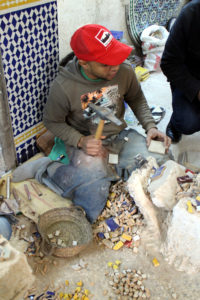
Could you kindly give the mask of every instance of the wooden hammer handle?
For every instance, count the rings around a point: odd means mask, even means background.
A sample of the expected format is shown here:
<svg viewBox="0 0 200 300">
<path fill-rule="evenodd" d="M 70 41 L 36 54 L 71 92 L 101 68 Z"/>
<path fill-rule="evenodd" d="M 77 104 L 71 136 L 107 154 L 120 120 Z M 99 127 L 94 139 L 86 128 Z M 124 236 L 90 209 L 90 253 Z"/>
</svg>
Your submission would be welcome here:
<svg viewBox="0 0 200 300">
<path fill-rule="evenodd" d="M 100 121 L 97 128 L 95 135 L 95 139 L 99 140 L 101 138 L 104 126 L 104 122 L 106 122 L 104 120 L 100 120 Z"/>
</svg>

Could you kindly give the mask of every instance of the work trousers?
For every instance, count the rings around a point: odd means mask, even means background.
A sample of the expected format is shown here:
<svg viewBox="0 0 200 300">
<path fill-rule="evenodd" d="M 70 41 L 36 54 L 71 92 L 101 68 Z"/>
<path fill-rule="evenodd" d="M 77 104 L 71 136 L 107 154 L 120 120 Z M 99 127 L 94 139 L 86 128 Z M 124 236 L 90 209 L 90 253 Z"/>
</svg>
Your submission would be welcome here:
<svg viewBox="0 0 200 300">
<path fill-rule="evenodd" d="M 172 94 L 172 104 L 173 112 L 170 120 L 174 128 L 179 132 L 183 134 L 188 135 L 192 134 L 198 131 L 200 131 L 200 102 L 197 97 L 191 102 L 189 101 L 179 89 L 172 87 L 171 86 Z"/>
<path fill-rule="evenodd" d="M 8 240 L 10 239 L 12 232 L 11 222 L 8 221 L 10 220 L 2 215 L 0 215 L 0 235 L 2 235 Z"/>
<path fill-rule="evenodd" d="M 118 135 L 109 141 L 111 149 L 114 146 L 113 151 L 119 153 L 119 162 L 114 172 L 108 168 L 108 164 L 105 158 L 97 157 L 93 157 L 85 154 L 82 150 L 71 147 L 67 148 L 67 152 L 69 157 L 70 165 L 65 165 L 59 162 L 51 162 L 46 169 L 42 168 L 39 169 L 36 175 L 36 179 L 50 188 L 62 196 L 71 199 L 75 205 L 83 207 L 86 213 L 88 220 L 92 223 L 96 220 L 105 206 L 109 192 L 109 188 L 112 181 L 118 180 L 121 178 L 127 180 L 131 173 L 136 167 L 134 158 L 138 154 L 145 156 L 143 157 L 154 156 L 157 160 L 158 164 L 160 165 L 170 158 L 169 155 L 164 155 L 149 153 L 146 146 L 146 139 L 136 131 L 132 129 L 128 130 L 124 130 Z"/>
</svg>

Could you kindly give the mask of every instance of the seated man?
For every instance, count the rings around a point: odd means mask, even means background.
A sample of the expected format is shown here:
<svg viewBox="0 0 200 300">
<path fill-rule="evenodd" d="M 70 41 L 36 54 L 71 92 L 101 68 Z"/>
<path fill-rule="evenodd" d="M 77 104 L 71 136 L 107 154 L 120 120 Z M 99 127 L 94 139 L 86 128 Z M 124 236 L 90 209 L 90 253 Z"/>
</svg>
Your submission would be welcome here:
<svg viewBox="0 0 200 300">
<path fill-rule="evenodd" d="M 132 48 L 114 39 L 109 30 L 102 26 L 93 24 L 80 27 L 73 35 L 71 39 L 71 47 L 74 53 L 65 59 L 64 66 L 60 67 L 59 73 L 51 87 L 49 97 L 44 112 L 44 124 L 54 135 L 62 140 L 65 144 L 70 163 L 66 166 L 60 162 L 52 162 L 46 157 L 30 163 L 28 171 L 24 172 L 23 166 L 17 168 L 13 175 L 14 181 L 32 177 L 45 184 L 58 193 L 65 197 L 71 198 L 75 205 L 83 206 L 90 222 L 94 222 L 105 206 L 111 181 L 115 181 L 121 178 L 126 180 L 136 166 L 134 157 L 139 153 L 145 156 L 149 156 L 147 147 L 152 139 L 158 139 L 163 141 L 167 152 L 171 140 L 164 134 L 157 130 L 154 120 L 130 62 L 124 60 L 130 55 Z M 105 120 L 103 134 L 100 139 L 95 138 L 95 134 L 99 120 L 97 114 L 89 107 L 90 103 L 103 107 L 109 108 L 121 122 L 120 126 Z M 126 130 L 127 125 L 124 120 L 125 107 L 124 100 L 129 105 L 146 131 L 146 139 L 134 130 Z M 115 169 L 111 168 L 108 163 L 108 153 L 114 153 L 119 155 L 119 161 Z M 155 155 L 161 165 L 168 159 L 167 155 Z"/>
<path fill-rule="evenodd" d="M 173 26 L 170 32 L 161 61 L 161 68 L 171 85 L 172 95 L 172 102 L 173 112 L 169 123 L 166 130 L 166 134 L 172 139 L 172 142 L 176 143 L 180 141 L 182 134 L 190 135 L 200 130 L 200 49 L 200 38 L 199 34 L 200 20 L 200 0 L 196 1 L 186 1 L 190 3 L 185 5 Z"/>
</svg>

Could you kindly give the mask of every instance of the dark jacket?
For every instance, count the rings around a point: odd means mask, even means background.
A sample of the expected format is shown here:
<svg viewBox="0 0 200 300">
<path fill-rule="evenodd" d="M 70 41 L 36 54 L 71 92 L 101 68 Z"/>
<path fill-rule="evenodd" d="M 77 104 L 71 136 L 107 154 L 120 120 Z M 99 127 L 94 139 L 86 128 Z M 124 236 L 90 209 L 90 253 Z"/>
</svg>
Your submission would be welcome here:
<svg viewBox="0 0 200 300">
<path fill-rule="evenodd" d="M 171 30 L 170 34 L 166 43 L 164 52 L 161 61 L 161 68 L 163 72 L 172 86 L 177 88 L 181 90 L 189 100 L 192 102 L 200 89 L 200 0 L 195 0 L 190 2 L 185 6 L 183 8 Z"/>
</svg>

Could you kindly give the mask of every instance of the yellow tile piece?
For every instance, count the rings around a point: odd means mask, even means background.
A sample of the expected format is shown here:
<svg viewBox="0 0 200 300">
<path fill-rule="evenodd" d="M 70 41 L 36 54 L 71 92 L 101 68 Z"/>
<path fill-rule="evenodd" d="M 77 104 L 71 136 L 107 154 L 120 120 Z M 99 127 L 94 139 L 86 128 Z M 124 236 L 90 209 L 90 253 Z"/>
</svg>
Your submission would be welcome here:
<svg viewBox="0 0 200 300">
<path fill-rule="evenodd" d="M 108 199 L 107 202 L 106 206 L 109 208 L 111 207 L 111 203 Z"/>
<path fill-rule="evenodd" d="M 158 267 L 160 265 L 157 259 L 155 257 L 152 261 L 155 267 Z"/>
<path fill-rule="evenodd" d="M 128 235 L 124 233 L 124 235 L 123 233 L 121 237 L 126 240 L 129 241 L 133 240 L 132 239 L 132 236 Z"/>
<path fill-rule="evenodd" d="M 110 195 L 110 199 L 112 199 L 113 201 L 114 197 L 115 199 L 116 193 L 112 192 Z"/>
<path fill-rule="evenodd" d="M 65 285 L 68 286 L 69 285 L 69 281 L 67 280 L 65 280 Z"/>
<path fill-rule="evenodd" d="M 60 292 L 59 295 L 60 298 L 62 299 L 64 295 L 64 293 L 62 292 Z"/>
<path fill-rule="evenodd" d="M 200 196 L 198 196 L 197 195 L 196 200 L 200 201 Z"/>
<path fill-rule="evenodd" d="M 107 266 L 108 264 L 108 267 L 112 267 L 113 263 L 112 262 L 108 262 Z"/>
<path fill-rule="evenodd" d="M 140 66 L 137 66 L 135 69 L 136 76 L 139 81 L 142 81 L 148 78 L 150 74 L 149 75 L 149 70 Z"/>
<path fill-rule="evenodd" d="M 116 260 L 115 263 L 116 265 L 120 265 L 121 263 L 121 261 L 120 260 Z"/>
<path fill-rule="evenodd" d="M 118 242 L 114 245 L 113 250 L 118 250 L 125 244 L 121 241 Z"/>
<path fill-rule="evenodd" d="M 191 202 L 189 199 L 187 202 L 187 211 L 190 213 L 194 213 Z"/>
<path fill-rule="evenodd" d="M 114 264 L 113 267 L 114 270 L 118 269 L 118 265 Z"/>
<path fill-rule="evenodd" d="M 80 282 L 77 282 L 77 286 L 81 286 L 79 287 L 83 286 L 83 282 L 82 281 L 78 281 Z"/>
<path fill-rule="evenodd" d="M 74 290 L 79 293 L 81 291 L 81 287 L 78 287 Z"/>
<path fill-rule="evenodd" d="M 87 288 L 86 290 L 85 288 L 84 293 L 87 297 L 88 296 L 90 292 Z"/>
<path fill-rule="evenodd" d="M 74 300 L 78 300 L 78 298 L 79 298 L 77 294 L 75 293 L 73 297 Z"/>
</svg>

